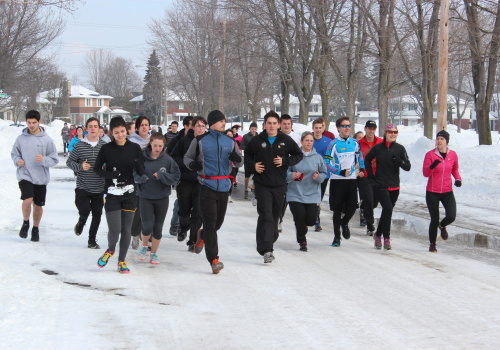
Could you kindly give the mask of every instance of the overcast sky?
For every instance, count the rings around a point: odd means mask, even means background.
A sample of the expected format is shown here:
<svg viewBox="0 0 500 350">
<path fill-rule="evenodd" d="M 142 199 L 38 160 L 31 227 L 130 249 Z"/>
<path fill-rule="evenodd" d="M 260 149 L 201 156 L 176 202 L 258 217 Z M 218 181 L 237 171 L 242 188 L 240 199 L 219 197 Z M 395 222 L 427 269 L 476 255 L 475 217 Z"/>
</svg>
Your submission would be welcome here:
<svg viewBox="0 0 500 350">
<path fill-rule="evenodd" d="M 57 61 L 60 65 L 61 70 L 66 71 L 68 79 L 72 79 L 74 74 L 78 74 L 81 84 L 85 80 L 81 75 L 81 62 L 87 52 L 100 48 L 111 49 L 115 55 L 132 59 L 135 65 L 145 65 L 152 49 L 146 42 L 150 35 L 147 29 L 147 24 L 151 18 L 157 18 L 163 16 L 165 9 L 173 4 L 174 0 L 85 0 L 85 3 L 80 5 L 78 10 L 72 15 L 67 15 L 67 24 L 65 32 L 57 39 L 57 44 L 53 45 L 53 49 L 57 49 Z M 137 68 L 139 75 L 143 77 L 146 69 Z"/>
</svg>

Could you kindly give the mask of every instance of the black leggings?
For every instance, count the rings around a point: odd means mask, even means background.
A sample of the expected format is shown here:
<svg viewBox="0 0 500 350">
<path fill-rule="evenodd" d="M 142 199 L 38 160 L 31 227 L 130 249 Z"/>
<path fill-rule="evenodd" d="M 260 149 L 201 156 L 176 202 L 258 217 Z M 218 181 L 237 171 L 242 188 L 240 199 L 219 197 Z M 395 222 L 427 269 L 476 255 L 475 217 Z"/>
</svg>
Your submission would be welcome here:
<svg viewBox="0 0 500 350">
<path fill-rule="evenodd" d="M 97 193 L 97 194 L 88 192 L 82 189 L 76 188 L 75 191 L 75 203 L 78 209 L 79 213 L 79 222 L 86 223 L 89 216 L 92 211 L 92 219 L 89 231 L 89 243 L 94 241 L 100 224 L 104 204 L 104 200 L 103 193 Z"/>
<path fill-rule="evenodd" d="M 153 238 L 160 240 L 162 237 L 162 232 L 163 226 L 167 212 L 170 198 L 166 197 L 161 199 L 148 199 L 140 198 L 139 203 L 141 219 L 142 219 L 142 231 L 143 235 L 147 237 L 153 234 Z"/>
<path fill-rule="evenodd" d="M 306 242 L 306 235 L 308 231 L 308 226 L 313 226 L 316 222 L 318 214 L 318 205 L 314 203 L 288 202 L 289 206 L 292 213 L 296 229 L 296 235 L 298 244 Z"/>
<path fill-rule="evenodd" d="M 379 221 L 376 233 L 377 237 L 383 235 L 384 238 L 390 238 L 390 234 L 391 224 L 393 209 L 395 205 L 399 195 L 399 190 L 390 191 L 387 189 L 375 184 L 372 186 L 374 194 L 376 198 L 379 202 L 382 208 L 382 212 Z"/>
<path fill-rule="evenodd" d="M 436 241 L 438 226 L 440 223 L 441 227 L 445 227 L 455 221 L 456 215 L 456 202 L 454 196 L 453 191 L 448 192 L 444 193 L 437 193 L 426 191 L 426 201 L 428 209 L 431 219 L 429 227 L 429 239 L 430 243 L 435 243 Z M 445 210 L 445 216 L 441 223 L 439 221 L 439 202 L 442 203 Z"/>
</svg>

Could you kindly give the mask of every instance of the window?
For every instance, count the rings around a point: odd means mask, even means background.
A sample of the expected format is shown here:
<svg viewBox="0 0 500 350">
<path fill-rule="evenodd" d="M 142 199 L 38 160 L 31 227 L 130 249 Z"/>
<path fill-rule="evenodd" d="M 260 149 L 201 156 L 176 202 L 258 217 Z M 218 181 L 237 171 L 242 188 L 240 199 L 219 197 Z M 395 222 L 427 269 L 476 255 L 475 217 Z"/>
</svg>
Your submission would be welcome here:
<svg viewBox="0 0 500 350">
<path fill-rule="evenodd" d="M 318 112 L 318 104 L 310 104 L 309 107 L 309 112 Z"/>
<path fill-rule="evenodd" d="M 275 112 L 281 112 L 281 106 L 280 105 L 276 105 L 275 108 Z"/>
<path fill-rule="evenodd" d="M 88 106 L 92 106 L 92 99 L 90 98 L 86 98 L 85 101 L 85 106 L 90 107 Z"/>
<path fill-rule="evenodd" d="M 179 102 L 179 107 L 177 107 L 181 110 L 184 110 L 185 109 L 184 102 Z"/>
<path fill-rule="evenodd" d="M 97 99 L 97 105 L 98 107 L 102 107 L 103 105 L 103 99 Z"/>
<path fill-rule="evenodd" d="M 410 111 L 417 111 L 418 109 L 418 104 L 409 104 L 408 109 Z"/>
</svg>

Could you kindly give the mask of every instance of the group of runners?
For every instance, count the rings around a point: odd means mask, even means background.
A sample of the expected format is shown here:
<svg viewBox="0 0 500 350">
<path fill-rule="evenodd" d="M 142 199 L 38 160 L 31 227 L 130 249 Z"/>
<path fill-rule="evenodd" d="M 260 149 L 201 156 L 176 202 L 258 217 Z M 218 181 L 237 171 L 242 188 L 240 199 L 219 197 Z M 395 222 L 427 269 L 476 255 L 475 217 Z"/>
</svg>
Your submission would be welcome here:
<svg viewBox="0 0 500 350">
<path fill-rule="evenodd" d="M 256 246 L 265 263 L 275 261 L 274 244 L 279 236 L 285 210 L 289 207 L 293 217 L 299 250 L 307 252 L 307 228 L 314 226 L 321 231 L 320 205 L 329 183 L 329 204 L 333 214 L 333 247 L 339 247 L 342 239 L 350 239 L 349 222 L 357 208 L 359 191 L 367 235 L 373 236 L 375 248 L 390 250 L 391 217 L 400 191 L 400 169 L 410 171 L 411 164 L 404 147 L 397 142 L 398 128 L 393 124 L 387 124 L 382 138 L 375 136 L 377 125 L 373 120 L 366 123 L 364 136 L 358 140 L 350 137 L 352 125 L 348 117 L 339 118 L 336 122 L 338 137 L 326 131 L 323 119 L 314 120 L 312 132 L 307 131 L 299 135 L 293 132 L 291 116 L 270 111 L 264 116 L 263 132 L 257 133 L 257 125 L 253 122 L 248 133 L 238 138 L 238 127 L 227 133 L 224 113 L 214 109 L 207 117 L 190 117 L 183 120 L 184 129 L 177 132 L 177 126 L 164 136 L 161 132 L 150 132 L 150 120 L 142 115 L 132 125 L 119 116 L 111 119 L 109 129 L 112 142 L 106 142 L 99 135 L 99 119 L 90 117 L 85 124 L 86 134 L 74 145 L 66 164 L 76 174 L 75 203 L 80 214 L 73 233 L 81 235 L 90 215 L 88 248 L 99 249 L 96 237 L 104 206 L 108 228 L 107 248 L 96 263 L 102 268 L 107 265 L 118 249 L 118 272 L 130 273 L 126 260 L 129 245 L 138 250 L 138 260 L 148 260 L 153 264 L 159 264 L 158 252 L 172 188 L 176 187 L 177 198 L 173 210 L 170 232 L 180 241 L 187 239 L 188 251 L 199 254 L 204 248 L 207 261 L 215 275 L 224 267 L 219 257 L 217 233 L 224 221 L 230 192 L 235 182 L 235 168 L 245 166 L 245 199 L 252 188 L 257 209 Z M 54 142 L 40 125 L 40 114 L 33 110 L 26 113 L 27 126 L 16 140 L 11 155 L 16 167 L 22 202 L 23 224 L 19 233 L 21 238 L 27 238 L 30 226 L 30 216 L 33 207 L 32 241 L 40 240 L 39 227 L 45 203 L 46 187 L 50 179 L 49 168 L 57 164 L 59 159 Z M 431 219 L 429 227 L 429 251 L 437 253 L 436 242 L 438 227 L 444 240 L 448 238 L 446 227 L 455 220 L 456 204 L 452 188 L 452 176 L 457 187 L 461 186 L 457 154 L 448 148 L 449 134 L 442 129 L 436 136 L 436 148 L 427 153 L 423 165 L 423 175 L 428 178 L 426 200 Z M 379 202 L 382 210 L 376 229 L 373 211 Z M 444 220 L 439 220 L 439 203 L 443 203 L 446 213 Z M 253 175 L 253 186 L 249 181 Z"/>
</svg>

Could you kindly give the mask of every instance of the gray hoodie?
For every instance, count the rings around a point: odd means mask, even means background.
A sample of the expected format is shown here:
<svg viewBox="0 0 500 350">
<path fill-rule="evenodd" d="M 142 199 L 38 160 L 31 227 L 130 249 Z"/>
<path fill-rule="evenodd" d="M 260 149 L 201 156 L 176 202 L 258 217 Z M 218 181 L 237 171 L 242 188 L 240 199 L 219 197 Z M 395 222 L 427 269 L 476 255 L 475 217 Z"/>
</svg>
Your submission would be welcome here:
<svg viewBox="0 0 500 350">
<path fill-rule="evenodd" d="M 147 147 L 149 143 L 150 135 L 145 139 L 144 139 L 136 132 L 130 136 L 129 141 L 130 141 L 139 145 L 141 149 L 142 150 L 143 150 Z"/>
<path fill-rule="evenodd" d="M 41 132 L 36 135 L 31 135 L 28 128 L 24 129 L 21 135 L 18 136 L 11 152 L 11 157 L 17 169 L 17 181 L 25 180 L 37 185 L 47 185 L 50 181 L 49 167 L 58 164 L 59 160 L 55 144 L 52 139 L 48 136 L 43 127 L 40 127 Z M 44 157 L 41 162 L 36 162 L 36 156 L 40 154 Z M 18 167 L 18 161 L 22 159 L 25 163 L 22 167 Z"/>
</svg>

